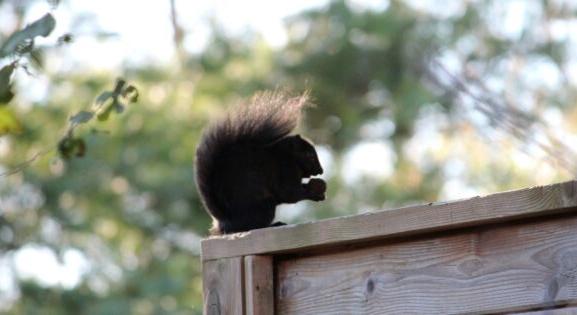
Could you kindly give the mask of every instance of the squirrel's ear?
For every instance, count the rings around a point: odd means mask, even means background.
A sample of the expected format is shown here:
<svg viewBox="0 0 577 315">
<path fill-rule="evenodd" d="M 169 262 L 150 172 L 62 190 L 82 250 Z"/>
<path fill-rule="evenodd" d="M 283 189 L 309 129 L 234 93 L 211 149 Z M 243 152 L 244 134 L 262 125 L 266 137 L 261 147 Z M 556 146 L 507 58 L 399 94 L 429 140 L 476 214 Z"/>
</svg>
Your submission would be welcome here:
<svg viewBox="0 0 577 315">
<path fill-rule="evenodd" d="M 295 139 L 303 140 L 302 139 L 302 137 L 298 134 L 297 133 L 294 137 L 295 137 Z"/>
</svg>

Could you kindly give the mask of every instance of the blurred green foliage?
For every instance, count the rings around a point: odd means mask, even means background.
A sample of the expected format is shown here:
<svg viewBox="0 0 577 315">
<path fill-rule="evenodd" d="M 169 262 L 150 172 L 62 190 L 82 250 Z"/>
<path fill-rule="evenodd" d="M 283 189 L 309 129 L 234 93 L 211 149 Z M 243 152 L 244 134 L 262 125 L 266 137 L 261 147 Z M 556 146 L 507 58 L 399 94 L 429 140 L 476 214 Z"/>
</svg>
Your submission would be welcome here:
<svg viewBox="0 0 577 315">
<path fill-rule="evenodd" d="M 515 40 L 491 32 L 491 8 L 497 1 L 463 3 L 464 12 L 447 17 L 424 12 L 399 1 L 391 1 L 386 9 L 360 9 L 345 1 L 334 1 L 324 7 L 300 13 L 287 21 L 288 44 L 280 49 L 272 49 L 256 34 L 232 39 L 216 24 L 210 42 L 200 53 L 187 55 L 174 66 L 129 66 L 114 73 L 93 72 L 47 73 L 41 64 L 51 62 L 42 47 L 25 51 L 36 56 L 31 64 L 50 77 L 46 99 L 26 104 L 26 89 L 17 90 L 15 98 L 10 97 L 11 128 L 20 132 L 0 138 L 1 165 L 6 172 L 44 151 L 49 150 L 14 175 L 0 177 L 0 277 L 3 268 L 11 271 L 13 288 L 0 287 L 0 302 L 9 306 L 0 309 L 11 314 L 201 314 L 202 306 L 199 242 L 211 225 L 194 188 L 192 158 L 203 126 L 228 106 L 260 90 L 281 86 L 294 91 L 310 90 L 316 107 L 309 109 L 301 132 L 311 137 L 329 155 L 329 193 L 326 203 L 307 203 L 296 222 L 406 204 L 439 200 L 456 179 L 455 170 L 459 170 L 458 181 L 481 191 L 502 190 L 566 178 L 567 174 L 555 170 L 540 179 L 505 156 L 519 146 L 507 137 L 501 145 L 481 138 L 453 91 L 440 89 L 427 79 L 429 57 L 442 58 L 447 51 L 457 51 L 459 61 L 482 72 L 482 80 L 502 75 L 494 65 L 507 61 L 513 52 L 522 48 L 521 58 L 540 56 L 563 69 L 566 59 L 564 41 L 534 41 L 528 30 Z M 72 287 L 50 285 L 17 275 L 15 261 L 18 251 L 29 246 L 49 247 L 62 262 L 67 249 L 77 249 L 89 263 L 89 271 L 82 273 L 79 283 Z M 103 94 L 119 74 L 138 87 L 138 105 L 127 107 L 123 114 L 94 126 L 77 130 L 89 149 L 85 157 L 62 160 L 54 150 L 71 117 L 73 123 L 88 122 L 99 110 L 85 112 L 94 99 L 111 111 L 115 102 L 104 102 L 113 94 Z M 381 163 L 393 170 L 387 177 L 362 174 L 359 180 L 346 179 L 347 155 L 361 143 L 380 143 L 391 149 L 390 159 Z M 577 112 L 570 100 L 576 94 L 571 84 L 555 88 L 534 90 L 539 102 L 530 112 L 560 107 L 568 125 L 576 126 Z M 9 95 L 6 76 L 0 73 L 0 95 Z M 550 18 L 563 19 L 547 4 L 542 9 Z M 16 15 L 26 12 L 25 6 L 14 11 Z M 0 112 L 0 126 L 7 116 Z M 0 42 L 10 42 L 5 33 Z M 2 71 L 12 71 L 8 62 Z M 125 96 L 134 97 L 132 88 Z"/>
</svg>

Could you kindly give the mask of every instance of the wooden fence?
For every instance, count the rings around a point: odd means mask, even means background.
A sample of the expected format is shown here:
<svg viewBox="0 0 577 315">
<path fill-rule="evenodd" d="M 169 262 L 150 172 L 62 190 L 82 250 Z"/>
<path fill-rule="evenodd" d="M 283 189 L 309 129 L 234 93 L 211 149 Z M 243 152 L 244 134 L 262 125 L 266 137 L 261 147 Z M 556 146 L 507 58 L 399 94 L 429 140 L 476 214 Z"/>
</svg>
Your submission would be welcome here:
<svg viewBox="0 0 577 315">
<path fill-rule="evenodd" d="M 577 314 L 577 182 L 571 182 L 502 193 L 453 202 L 429 204 L 325 220 L 304 224 L 258 230 L 202 240 L 202 249 L 205 314 L 504 314 Z"/>
</svg>

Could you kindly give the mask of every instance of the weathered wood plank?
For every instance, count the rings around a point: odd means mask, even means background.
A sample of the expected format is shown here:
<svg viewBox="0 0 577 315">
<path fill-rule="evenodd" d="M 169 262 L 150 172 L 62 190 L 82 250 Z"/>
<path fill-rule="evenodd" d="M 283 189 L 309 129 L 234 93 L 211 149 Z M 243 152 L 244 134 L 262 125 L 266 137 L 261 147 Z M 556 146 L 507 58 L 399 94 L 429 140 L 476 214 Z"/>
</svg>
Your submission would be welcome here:
<svg viewBox="0 0 577 315">
<path fill-rule="evenodd" d="M 210 238 L 202 241 L 202 259 L 205 260 L 265 253 L 269 254 L 303 250 L 330 245 L 344 244 L 368 240 L 410 235 L 426 232 L 478 225 L 496 222 L 503 222 L 517 219 L 577 210 L 577 181 L 563 183 L 502 193 L 455 202 L 431 204 L 332 219 L 297 225 L 256 230 L 231 235 Z"/>
<path fill-rule="evenodd" d="M 550 217 L 542 221 L 521 222 L 476 228 L 470 231 L 460 231 L 427 238 L 417 238 L 412 240 L 341 252 L 281 260 L 277 264 L 276 302 L 278 314 L 429 314 L 500 313 L 560 306 L 577 302 L 577 214 L 558 217 Z"/>
<path fill-rule="evenodd" d="M 243 261 L 242 257 L 235 257 L 233 258 L 227 258 L 216 260 L 203 262 L 203 281 L 204 303 L 204 315 L 242 315 L 244 306 L 243 285 Z"/>
<path fill-rule="evenodd" d="M 577 315 L 577 307 L 567 307 L 565 308 L 559 308 L 547 310 L 534 311 L 530 312 L 516 313 L 510 315 Z"/>
<path fill-rule="evenodd" d="M 272 256 L 262 256 L 248 256 L 244 257 L 245 269 L 245 295 L 246 315 L 269 315 L 274 314 L 274 293 L 273 280 L 274 276 L 273 271 L 273 261 Z"/>
</svg>

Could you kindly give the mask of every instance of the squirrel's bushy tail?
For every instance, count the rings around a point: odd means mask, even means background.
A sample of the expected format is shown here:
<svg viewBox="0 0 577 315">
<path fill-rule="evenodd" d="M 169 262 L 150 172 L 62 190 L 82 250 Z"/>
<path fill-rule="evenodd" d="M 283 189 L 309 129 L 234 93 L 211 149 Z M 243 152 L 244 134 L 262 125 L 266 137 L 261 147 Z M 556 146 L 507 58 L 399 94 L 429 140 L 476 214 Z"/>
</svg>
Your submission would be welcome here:
<svg viewBox="0 0 577 315">
<path fill-rule="evenodd" d="M 240 104 L 231 110 L 226 117 L 209 126 L 204 132 L 197 148 L 195 165 L 197 188 L 201 195 L 205 206 L 210 213 L 217 217 L 222 211 L 214 194 L 213 171 L 219 166 L 215 164 L 225 152 L 240 146 L 263 146 L 276 142 L 289 134 L 297 125 L 301 115 L 301 110 L 308 102 L 308 93 L 293 98 L 280 91 L 258 92 L 249 102 Z M 219 231 L 214 226 L 210 233 L 215 234 Z"/>
</svg>

